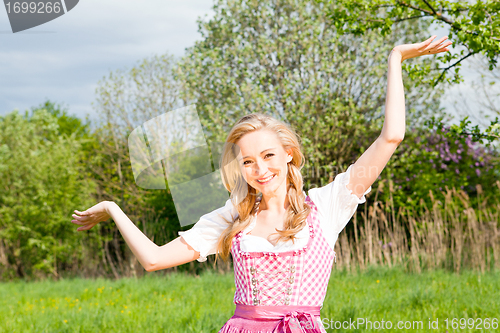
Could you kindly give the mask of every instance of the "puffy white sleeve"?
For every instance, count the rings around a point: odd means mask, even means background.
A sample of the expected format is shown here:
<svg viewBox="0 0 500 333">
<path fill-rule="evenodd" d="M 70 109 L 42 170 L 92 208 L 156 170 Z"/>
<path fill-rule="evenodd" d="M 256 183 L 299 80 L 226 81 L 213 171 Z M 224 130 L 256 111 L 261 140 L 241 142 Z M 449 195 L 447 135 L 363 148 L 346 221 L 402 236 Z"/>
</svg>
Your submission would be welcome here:
<svg viewBox="0 0 500 333">
<path fill-rule="evenodd" d="M 224 219 L 224 218 L 228 221 L 233 221 L 238 215 L 237 211 L 229 198 L 226 202 L 225 206 L 222 207 L 202 216 L 198 222 L 189 230 L 185 231 L 179 231 L 178 233 L 192 248 L 200 253 L 198 260 L 199 262 L 203 262 L 207 260 L 207 256 L 216 253 L 216 245 L 219 238 L 222 233 L 229 225 Z"/>
<path fill-rule="evenodd" d="M 339 234 L 345 227 L 356 211 L 358 205 L 366 202 L 365 195 L 371 191 L 371 185 L 365 192 L 361 198 L 360 198 L 345 186 L 349 183 L 350 173 L 352 165 L 350 165 L 347 170 L 343 173 L 338 174 L 332 182 L 322 187 L 310 189 L 308 195 L 317 207 L 320 219 L 320 224 L 327 241 L 333 250 Z"/>
</svg>

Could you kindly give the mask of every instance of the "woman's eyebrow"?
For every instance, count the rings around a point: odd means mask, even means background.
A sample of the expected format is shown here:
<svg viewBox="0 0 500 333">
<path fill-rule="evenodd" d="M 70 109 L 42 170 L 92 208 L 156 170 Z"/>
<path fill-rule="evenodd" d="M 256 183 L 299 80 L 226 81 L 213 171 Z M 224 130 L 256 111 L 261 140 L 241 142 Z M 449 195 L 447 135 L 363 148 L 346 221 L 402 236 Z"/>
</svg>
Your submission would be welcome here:
<svg viewBox="0 0 500 333">
<path fill-rule="evenodd" d="M 260 155 L 261 154 L 269 150 L 277 149 L 274 147 L 270 148 L 268 148 L 262 151 L 261 151 Z M 241 159 L 243 159 L 247 158 L 250 156 L 246 156 Z"/>
</svg>

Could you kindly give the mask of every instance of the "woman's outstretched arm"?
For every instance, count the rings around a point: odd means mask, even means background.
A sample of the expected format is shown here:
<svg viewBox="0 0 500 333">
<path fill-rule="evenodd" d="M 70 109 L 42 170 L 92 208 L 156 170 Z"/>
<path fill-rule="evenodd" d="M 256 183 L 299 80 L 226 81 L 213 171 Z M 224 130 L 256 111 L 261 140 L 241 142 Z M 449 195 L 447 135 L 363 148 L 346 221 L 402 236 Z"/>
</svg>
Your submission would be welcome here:
<svg viewBox="0 0 500 333">
<path fill-rule="evenodd" d="M 195 260 L 199 257 L 200 253 L 196 251 L 190 246 L 180 237 L 160 247 L 154 243 L 143 233 L 136 226 L 121 209 L 116 203 L 109 201 L 104 201 L 82 212 L 75 210 L 74 219 L 70 222 L 80 225 L 77 231 L 89 230 L 98 223 L 112 218 L 129 247 L 146 271 L 153 271 L 173 267 Z"/>
<path fill-rule="evenodd" d="M 401 64 L 404 60 L 425 55 L 435 54 L 448 51 L 447 46 L 451 45 L 450 41 L 443 43 L 448 37 L 444 37 L 433 43 L 432 40 L 437 36 L 434 36 L 421 43 L 399 45 L 393 48 L 389 56 L 388 63 L 388 74 L 384 124 L 380 135 L 375 141 L 361 156 L 354 164 L 351 169 L 350 182 L 345 186 L 360 198 L 379 176 L 397 147 L 404 138 L 405 128 L 405 105 L 404 88 L 402 78 L 402 68 Z"/>
<path fill-rule="evenodd" d="M 115 222 L 123 237 L 131 250 L 144 268 L 148 271 L 154 271 L 177 266 L 197 259 L 200 253 L 196 251 L 190 246 L 180 237 L 179 237 L 160 247 L 153 242 L 143 233 L 137 227 L 120 208 L 115 202 L 108 202 L 107 209 L 111 217 Z"/>
</svg>

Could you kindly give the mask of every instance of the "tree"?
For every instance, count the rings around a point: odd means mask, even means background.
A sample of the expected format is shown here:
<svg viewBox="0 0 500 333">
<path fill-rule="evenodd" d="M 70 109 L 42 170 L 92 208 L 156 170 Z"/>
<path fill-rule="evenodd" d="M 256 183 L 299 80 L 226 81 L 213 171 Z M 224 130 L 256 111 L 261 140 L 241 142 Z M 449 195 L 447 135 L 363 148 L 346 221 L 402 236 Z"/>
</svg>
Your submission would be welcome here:
<svg viewBox="0 0 500 333">
<path fill-rule="evenodd" d="M 75 268 L 82 260 L 81 245 L 77 233 L 69 222 L 73 207 L 87 206 L 95 184 L 84 177 L 82 140 L 88 128 L 77 118 L 69 116 L 52 102 L 48 101 L 37 108 L 33 108 L 30 116 L 27 110 L 24 116 L 15 111 L 0 118 L 0 200 L 0 271 L 4 278 L 15 277 L 39 277 L 48 276 L 59 277 L 59 271 L 71 266 Z"/>
<path fill-rule="evenodd" d="M 128 138 L 135 129 L 160 116 L 184 105 L 184 101 L 180 99 L 179 84 L 173 76 L 173 70 L 176 65 L 172 56 L 165 54 L 144 59 L 130 69 L 114 71 L 99 81 L 94 108 L 101 117 L 101 121 L 94 133 L 99 143 L 95 148 L 89 167 L 93 179 L 97 182 L 99 194 L 95 201 L 108 200 L 115 201 L 149 238 L 157 244 L 164 244 L 178 236 L 179 220 L 168 185 L 163 189 L 150 189 L 141 187 L 133 173 Z M 107 262 L 115 277 L 135 273 L 128 270 L 128 266 L 137 266 L 138 262 L 121 237 L 113 224 L 98 225 L 106 236 L 104 245 Z M 165 168 L 168 168 L 168 159 L 164 159 L 155 170 L 154 180 L 162 179 L 165 186 Z M 190 173 L 189 168 L 184 168 L 185 173 Z M 187 267 L 193 270 L 193 262 Z M 185 270 L 186 266 L 178 269 Z M 151 141 L 148 146 L 151 150 Z M 169 131 L 175 128 L 169 127 Z"/>
<path fill-rule="evenodd" d="M 479 141 L 486 142 L 486 145 L 498 144 L 500 140 L 500 124 L 498 120 L 489 120 L 493 117 L 500 118 L 500 83 L 500 69 L 496 68 L 490 71 L 486 62 L 482 59 L 472 59 L 473 67 L 480 76 L 477 81 L 471 82 L 471 90 L 474 91 L 474 96 L 462 94 L 460 99 L 456 99 L 453 104 L 457 113 L 464 118 L 459 125 L 452 126 L 450 135 L 458 136 L 463 135 L 470 135 L 474 140 Z M 478 125 L 471 127 L 469 117 Z M 471 108 L 471 102 L 476 104 L 478 108 Z M 446 126 L 440 125 L 441 129 Z M 478 129 L 480 125 L 483 129 Z"/>
<path fill-rule="evenodd" d="M 335 5 L 291 0 L 277 1 L 217 1 L 214 7 L 214 16 L 208 22 L 199 21 L 199 30 L 203 38 L 188 50 L 179 67 L 178 78 L 185 85 L 181 92 L 187 101 L 195 101 L 209 140 L 213 142 L 222 142 L 235 121 L 242 115 L 257 111 L 274 115 L 290 123 L 302 137 L 307 161 L 304 174 L 309 188 L 324 185 L 337 173 L 346 169 L 379 134 L 382 126 L 382 113 L 385 102 L 387 65 L 387 58 L 392 48 L 400 42 L 415 42 L 425 38 L 427 25 L 408 21 L 401 22 L 393 33 L 384 37 L 373 31 L 362 36 L 340 35 L 334 21 L 327 15 Z M 419 84 L 420 78 L 405 78 L 409 128 L 416 127 L 425 119 L 424 115 L 439 113 L 437 102 L 443 90 Z M 430 66 L 434 58 L 418 58 L 415 63 Z"/>
<path fill-rule="evenodd" d="M 336 4 L 328 7 L 329 17 L 340 33 L 362 35 L 369 31 L 378 31 L 383 36 L 390 34 L 395 26 L 400 23 L 406 21 L 426 22 L 449 27 L 449 38 L 463 48 L 457 53 L 446 53 L 438 58 L 440 67 L 416 65 L 412 66 L 408 64 L 403 67 L 408 70 L 410 77 L 420 77 L 423 84 L 431 83 L 435 87 L 443 80 L 449 83 L 458 83 L 462 81 L 459 71 L 462 61 L 477 54 L 485 56 L 488 61 L 490 71 L 495 68 L 500 52 L 500 2 L 495 0 L 476 1 L 408 0 L 315 0 L 326 5 Z M 461 121 L 460 126 L 452 126 L 448 135 L 452 135 L 465 137 L 471 135 L 474 140 L 490 142 L 500 138 L 500 125 L 497 120 L 492 121 L 483 132 L 477 126 L 472 127 L 470 121 L 466 118 Z M 431 125 L 441 128 L 447 127 L 441 121 L 433 120 Z M 445 75 L 453 68 L 456 70 L 452 80 Z"/>
<path fill-rule="evenodd" d="M 316 0 L 323 3 L 328 4 L 335 2 L 336 6 L 330 7 L 330 17 L 339 31 L 344 33 L 363 34 L 371 30 L 379 31 L 384 36 L 390 33 L 394 25 L 403 21 L 423 21 L 449 27 L 449 39 L 464 48 L 457 54 L 447 53 L 438 58 L 444 67 L 434 69 L 440 72 L 433 78 L 435 87 L 442 79 L 446 79 L 445 73 L 455 67 L 455 76 L 453 82 L 460 82 L 459 67 L 464 60 L 476 54 L 482 53 L 489 60 L 489 70 L 495 69 L 500 51 L 500 2 L 494 0 L 476 1 L 410 0 Z M 423 70 L 428 71 L 429 67 Z"/>
<path fill-rule="evenodd" d="M 74 133 L 75 137 L 81 139 L 88 139 L 89 137 L 90 121 L 87 116 L 85 125 L 80 118 L 68 115 L 69 110 L 65 107 L 59 104 L 57 104 L 49 100 L 48 100 L 36 107 L 32 107 L 32 112 L 43 109 L 53 116 L 57 118 L 58 132 L 59 135 L 70 136 Z"/>
</svg>

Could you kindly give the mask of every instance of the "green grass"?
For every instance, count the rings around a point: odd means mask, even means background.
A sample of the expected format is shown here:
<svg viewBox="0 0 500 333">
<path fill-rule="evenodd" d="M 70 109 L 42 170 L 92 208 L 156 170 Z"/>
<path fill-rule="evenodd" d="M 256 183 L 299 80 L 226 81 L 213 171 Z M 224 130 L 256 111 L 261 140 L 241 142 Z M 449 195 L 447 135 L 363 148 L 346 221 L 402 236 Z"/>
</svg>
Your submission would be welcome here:
<svg viewBox="0 0 500 333">
<path fill-rule="evenodd" d="M 199 277 L 177 274 L 165 276 L 149 275 L 140 279 L 123 279 L 115 281 L 99 279 L 71 279 L 54 282 L 49 281 L 35 282 L 12 282 L 0 284 L 0 332 L 216 332 L 233 315 L 234 307 L 232 302 L 234 291 L 233 274 L 223 275 L 208 272 Z M 373 322 L 390 321 L 393 325 L 392 332 L 446 332 L 445 318 L 450 318 L 448 332 L 459 332 L 496 331 L 492 329 L 451 329 L 451 322 L 453 318 L 500 318 L 500 306 L 498 300 L 500 285 L 500 272 L 479 275 L 473 272 L 464 272 L 459 275 L 442 271 L 428 272 L 418 275 L 409 274 L 397 269 L 375 268 L 356 274 L 333 270 L 328 291 L 321 313 L 323 322 L 356 321 L 360 318 L 365 318 Z M 424 329 L 407 329 L 399 330 L 394 328 L 398 321 L 423 321 Z M 341 332 L 379 332 L 388 330 L 366 329 L 365 325 L 360 324 L 359 329 L 342 329 Z M 433 330 L 428 329 L 429 318 L 439 321 L 439 329 Z"/>
</svg>

